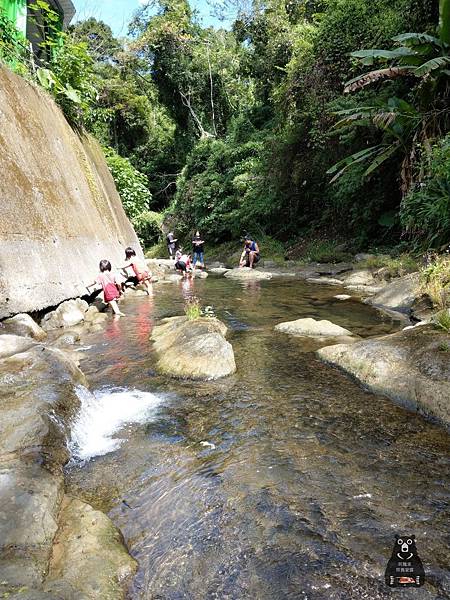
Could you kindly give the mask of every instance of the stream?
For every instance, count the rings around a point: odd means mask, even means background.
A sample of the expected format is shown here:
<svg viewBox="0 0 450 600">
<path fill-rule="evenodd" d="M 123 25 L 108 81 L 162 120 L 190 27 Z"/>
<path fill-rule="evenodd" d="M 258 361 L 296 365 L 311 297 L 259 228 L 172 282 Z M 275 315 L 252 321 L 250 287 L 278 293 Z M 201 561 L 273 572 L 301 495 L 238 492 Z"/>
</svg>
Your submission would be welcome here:
<svg viewBox="0 0 450 600">
<path fill-rule="evenodd" d="M 334 300 L 340 289 L 287 280 L 241 283 L 211 276 L 205 280 L 187 280 L 177 284 L 157 284 L 153 298 L 137 297 L 123 301 L 124 319 L 108 321 L 105 330 L 85 337 L 82 366 L 94 395 L 81 390 L 82 408 L 73 432 L 73 458 L 67 469 L 68 491 L 108 513 L 123 534 L 131 554 L 137 559 L 140 568 L 129 590 L 129 599 L 199 599 L 272 600 L 285 598 L 353 600 L 387 598 L 450 599 L 450 528 L 449 509 L 450 438 L 444 429 L 400 407 L 387 398 L 368 393 L 340 371 L 320 362 L 314 353 L 319 343 L 274 332 L 274 324 L 303 317 L 326 318 L 364 338 L 394 331 L 400 326 L 362 302 Z M 155 323 L 163 317 L 183 314 L 184 298 L 196 295 L 203 306 L 212 305 L 218 317 L 227 324 L 236 359 L 237 374 L 214 382 L 183 381 L 157 375 L 149 337 Z M 421 589 L 391 590 L 384 585 L 384 572 L 396 535 L 416 535 L 419 554 L 425 567 L 427 584 Z"/>
</svg>

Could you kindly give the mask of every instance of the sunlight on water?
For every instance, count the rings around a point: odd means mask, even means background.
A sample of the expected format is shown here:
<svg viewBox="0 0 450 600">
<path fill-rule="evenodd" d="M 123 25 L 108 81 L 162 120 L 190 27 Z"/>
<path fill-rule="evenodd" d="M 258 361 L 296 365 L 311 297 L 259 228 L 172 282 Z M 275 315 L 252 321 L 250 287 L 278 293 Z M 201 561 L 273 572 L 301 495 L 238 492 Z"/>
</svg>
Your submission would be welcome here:
<svg viewBox="0 0 450 600">
<path fill-rule="evenodd" d="M 81 408 L 72 430 L 70 449 L 75 460 L 86 461 L 95 456 L 106 454 L 115 450 L 121 445 L 124 440 L 113 438 L 114 434 L 128 424 L 146 422 L 156 415 L 156 409 L 162 403 L 164 396 L 138 390 L 120 389 L 103 389 L 93 393 L 81 386 L 77 390 L 77 394 L 81 402 Z"/>
</svg>

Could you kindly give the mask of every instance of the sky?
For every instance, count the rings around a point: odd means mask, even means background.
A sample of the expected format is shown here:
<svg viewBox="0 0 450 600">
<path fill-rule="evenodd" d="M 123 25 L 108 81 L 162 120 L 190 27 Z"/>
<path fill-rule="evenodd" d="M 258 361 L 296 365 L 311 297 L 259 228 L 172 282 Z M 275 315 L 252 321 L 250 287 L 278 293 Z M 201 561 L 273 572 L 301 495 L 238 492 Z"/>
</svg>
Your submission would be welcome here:
<svg viewBox="0 0 450 600">
<path fill-rule="evenodd" d="M 112 28 L 113 32 L 116 36 L 123 36 L 127 34 L 127 26 L 135 10 L 141 6 L 145 0 L 72 0 L 77 11 L 74 21 L 94 17 L 107 23 Z M 198 10 L 203 25 L 207 26 L 226 27 L 226 25 L 210 15 L 211 9 L 206 0 L 190 0 L 191 7 Z"/>
</svg>

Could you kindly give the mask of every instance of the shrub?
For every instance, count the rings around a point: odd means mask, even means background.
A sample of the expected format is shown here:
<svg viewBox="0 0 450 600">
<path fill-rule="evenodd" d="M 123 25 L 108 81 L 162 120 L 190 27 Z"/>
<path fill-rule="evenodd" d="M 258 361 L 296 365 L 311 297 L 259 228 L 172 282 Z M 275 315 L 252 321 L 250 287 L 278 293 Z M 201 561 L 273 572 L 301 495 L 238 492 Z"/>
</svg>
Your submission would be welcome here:
<svg viewBox="0 0 450 600">
<path fill-rule="evenodd" d="M 195 297 L 188 298 L 185 303 L 184 310 L 186 315 L 189 320 L 196 320 L 202 316 L 202 311 L 199 299 Z"/>
<path fill-rule="evenodd" d="M 131 164 L 130 160 L 119 155 L 111 148 L 105 146 L 104 150 L 106 161 L 113 177 L 125 211 L 130 220 L 133 225 L 140 240 L 144 245 L 154 243 L 160 235 L 160 226 L 162 222 L 162 216 L 155 212 L 149 210 L 149 205 L 151 201 L 152 197 L 148 187 L 148 181 L 147 176 L 140 172 Z"/>
<path fill-rule="evenodd" d="M 386 269 L 388 276 L 392 278 L 404 276 L 406 274 L 415 272 L 419 270 L 419 266 L 416 258 L 406 253 L 404 253 L 396 257 L 392 257 L 388 255 L 380 255 L 369 258 L 359 263 L 361 267 L 372 269 L 378 269 L 382 268 Z"/>
<path fill-rule="evenodd" d="M 429 157 L 423 152 L 421 170 L 429 174 L 416 185 L 405 198 L 402 204 L 400 214 L 402 223 L 407 233 L 411 235 L 418 246 L 436 248 L 450 241 L 450 133 L 434 146 Z"/>
<path fill-rule="evenodd" d="M 434 261 L 423 269 L 420 274 L 420 285 L 421 291 L 429 296 L 434 305 L 440 308 L 445 308 L 448 304 L 450 288 L 450 257 L 439 256 L 441 257 L 436 257 Z"/>
<path fill-rule="evenodd" d="M 448 310 L 442 310 L 434 316 L 433 322 L 437 328 L 441 329 L 448 333 L 449 331 L 450 333 L 450 314 Z"/>
</svg>

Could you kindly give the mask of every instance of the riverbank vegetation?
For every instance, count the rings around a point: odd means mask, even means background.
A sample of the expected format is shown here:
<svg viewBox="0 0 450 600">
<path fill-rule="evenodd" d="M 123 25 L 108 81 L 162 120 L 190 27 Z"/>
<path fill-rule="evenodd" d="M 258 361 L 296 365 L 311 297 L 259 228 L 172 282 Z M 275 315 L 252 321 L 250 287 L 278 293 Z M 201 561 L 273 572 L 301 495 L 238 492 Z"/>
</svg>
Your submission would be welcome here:
<svg viewBox="0 0 450 600">
<path fill-rule="evenodd" d="M 73 125 L 88 130 L 101 141 L 128 214 L 146 248 L 161 241 L 161 225 L 176 229 L 179 239 L 188 238 L 197 227 L 204 233 L 210 247 L 234 247 L 246 230 L 267 242 L 262 249 L 273 259 L 344 260 L 357 250 L 395 248 L 394 253 L 440 250 L 450 242 L 450 2 L 429 0 L 312 0 L 252 2 L 225 0 L 214 7 L 227 18 L 222 29 L 204 27 L 186 0 L 153 0 L 135 13 L 126 39 L 116 39 L 107 25 L 91 18 L 63 33 L 51 28 L 46 42 L 51 48 L 49 63 L 30 68 L 16 39 L 5 28 L 0 39 L 0 59 L 52 92 Z M 47 7 L 50 26 L 54 17 Z"/>
</svg>

